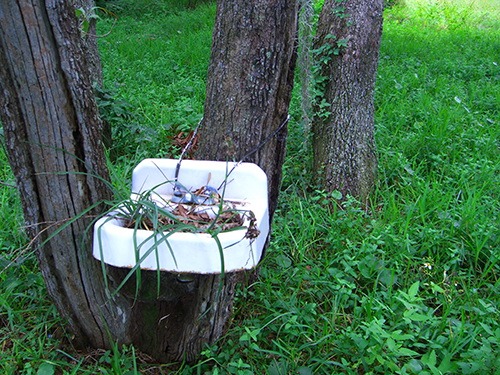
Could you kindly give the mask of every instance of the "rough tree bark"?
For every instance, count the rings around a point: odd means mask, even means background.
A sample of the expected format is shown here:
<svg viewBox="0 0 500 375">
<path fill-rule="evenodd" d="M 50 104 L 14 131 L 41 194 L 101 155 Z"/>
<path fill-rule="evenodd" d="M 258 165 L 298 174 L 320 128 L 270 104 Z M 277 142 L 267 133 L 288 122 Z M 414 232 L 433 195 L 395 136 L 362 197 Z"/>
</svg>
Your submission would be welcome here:
<svg viewBox="0 0 500 375">
<path fill-rule="evenodd" d="M 374 136 L 374 93 L 383 21 L 383 0 L 368 1 L 364 0 L 325 0 L 318 23 L 317 34 L 314 45 L 315 51 L 322 51 L 316 56 L 317 64 L 321 64 L 316 79 L 323 82 L 317 87 L 319 95 L 314 106 L 313 133 L 314 173 L 326 191 L 339 190 L 345 197 L 349 194 L 365 203 L 376 179 L 377 163 L 377 154 Z M 326 43 L 332 47 L 325 48 Z"/>
<path fill-rule="evenodd" d="M 291 97 L 296 59 L 296 43 L 298 8 L 298 0 L 288 1 L 279 0 L 241 1 L 230 2 L 218 0 L 207 83 L 203 122 L 201 126 L 199 146 L 196 155 L 198 159 L 223 160 L 239 160 L 262 143 L 286 121 Z M 244 161 L 256 163 L 266 172 L 268 179 L 270 222 L 276 208 L 281 180 L 281 173 L 286 151 L 287 124 L 261 148 Z M 220 333 L 232 315 L 235 287 L 240 282 L 244 282 L 249 273 L 237 272 L 225 275 L 223 282 L 224 292 L 214 306 L 219 312 L 217 324 L 212 327 Z M 220 281 L 220 276 L 205 276 L 199 279 L 206 285 L 204 298 L 215 300 L 216 288 Z"/>
<path fill-rule="evenodd" d="M 298 12 L 298 1 L 268 0 L 264 1 L 218 1 L 216 23 L 213 36 L 212 55 L 208 74 L 204 115 L 197 157 L 202 159 L 229 160 L 239 161 L 243 156 L 254 149 L 283 124 L 287 118 L 295 71 Z M 285 125 L 273 138 L 255 153 L 244 160 L 258 164 L 267 174 L 271 220 L 276 207 L 281 180 L 281 175 L 286 149 L 287 128 Z"/>
<path fill-rule="evenodd" d="M 28 233 L 39 244 L 63 223 L 110 195 L 105 182 L 108 178 L 101 140 L 102 129 L 92 91 L 88 63 L 82 49 L 74 11 L 65 0 L 5 0 L 0 2 L 0 108 L 8 156 L 21 197 Z M 85 217 L 68 226 L 37 251 L 40 268 L 50 295 L 64 319 L 77 347 L 111 348 L 111 344 L 131 344 L 162 362 L 195 361 L 205 344 L 211 344 L 221 336 L 231 316 L 236 283 L 244 277 L 240 274 L 226 275 L 219 298 L 220 276 L 198 275 L 188 282 L 176 274 L 161 272 L 161 295 L 156 294 L 156 272 L 143 270 L 140 292 L 136 295 L 134 278 L 111 300 L 105 290 L 101 264 L 92 257 L 91 238 L 85 238 L 85 231 L 92 219 Z M 238 151 L 236 157 L 255 146 L 285 120 L 292 86 L 294 61 L 293 44 L 296 27 L 297 3 L 273 0 L 251 3 L 243 1 L 230 5 L 221 0 L 218 5 L 218 14 L 214 35 L 202 145 L 200 152 L 203 157 L 225 159 L 226 153 L 222 146 L 227 139 Z M 252 158 L 266 170 L 270 179 L 271 203 L 275 206 L 285 148 L 286 127 Z M 112 292 L 129 270 L 109 267 L 107 273 Z M 216 107 L 224 116 L 216 115 Z M 88 214 L 98 214 L 98 208 Z M 222 133 L 214 125 L 221 125 Z"/>
<path fill-rule="evenodd" d="M 38 239 L 38 244 L 62 224 L 103 199 L 110 199 L 110 193 L 105 184 L 108 177 L 101 141 L 101 126 L 88 77 L 88 70 L 81 51 L 79 35 L 74 14 L 64 1 L 50 0 L 17 1 L 7 0 L 0 3 L 0 98 L 1 116 L 9 159 L 21 197 L 25 220 L 30 237 Z M 104 323 L 120 337 L 125 327 L 114 319 L 117 310 L 104 302 L 108 299 L 103 292 L 103 280 L 99 264 L 92 258 L 88 243 L 82 247 L 83 234 L 91 220 L 83 219 L 68 227 L 37 252 L 40 268 L 49 293 L 62 316 L 67 319 L 69 331 L 75 334 L 75 344 L 79 346 L 92 345 L 96 347 L 109 346 Z M 89 215 L 98 213 L 94 209 Z"/>
</svg>

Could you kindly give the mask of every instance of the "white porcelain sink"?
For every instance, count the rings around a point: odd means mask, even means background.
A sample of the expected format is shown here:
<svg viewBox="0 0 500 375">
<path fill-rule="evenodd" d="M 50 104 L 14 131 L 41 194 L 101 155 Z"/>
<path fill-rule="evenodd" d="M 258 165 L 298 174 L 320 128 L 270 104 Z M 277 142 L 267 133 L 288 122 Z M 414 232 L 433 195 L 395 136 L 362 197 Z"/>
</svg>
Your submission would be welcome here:
<svg viewBox="0 0 500 375">
<path fill-rule="evenodd" d="M 156 243 L 151 231 L 130 229 L 123 227 L 123 220 L 117 217 L 103 217 L 94 225 L 94 235 L 93 252 L 94 257 L 112 266 L 133 268 L 139 259 L 144 258 L 140 263 L 140 268 L 154 270 L 159 269 L 172 272 L 187 273 L 220 273 L 222 268 L 220 249 L 215 239 L 207 233 L 176 232 L 165 238 L 166 233 L 156 235 Z M 224 192 L 223 201 L 238 210 L 251 211 L 256 219 L 254 236 L 247 236 L 247 228 L 219 233 L 217 237 L 221 245 L 225 272 L 250 269 L 256 266 L 260 260 L 269 231 L 269 219 L 266 175 L 257 165 L 250 163 L 242 163 L 236 167 L 228 177 L 225 186 L 217 190 L 220 195 Z M 169 206 L 174 192 L 174 182 L 175 172 L 178 161 L 170 159 L 145 159 L 134 169 L 132 179 L 132 198 L 152 190 L 151 198 L 160 206 Z M 216 189 L 224 185 L 226 177 L 236 163 L 184 160 L 181 164 L 178 177 L 178 184 L 191 192 L 208 185 Z M 199 209 L 217 210 L 217 205 L 207 206 L 197 205 Z M 245 220 L 244 226 L 249 226 L 249 220 Z"/>
</svg>

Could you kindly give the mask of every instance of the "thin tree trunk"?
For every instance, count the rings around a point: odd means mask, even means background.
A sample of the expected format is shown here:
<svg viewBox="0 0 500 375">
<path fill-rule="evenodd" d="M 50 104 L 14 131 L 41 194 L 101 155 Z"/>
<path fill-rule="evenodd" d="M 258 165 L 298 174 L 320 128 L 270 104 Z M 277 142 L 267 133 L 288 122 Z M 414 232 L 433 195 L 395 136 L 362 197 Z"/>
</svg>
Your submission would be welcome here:
<svg viewBox="0 0 500 375">
<path fill-rule="evenodd" d="M 96 24 L 97 26 L 96 18 L 90 17 L 95 14 L 95 4 L 94 0 L 73 0 L 73 2 L 75 9 L 83 8 L 89 22 L 89 26 L 87 32 L 82 32 L 82 46 L 88 62 L 89 63 L 91 84 L 99 87 L 103 87 L 102 67 L 100 57 L 98 50 L 97 33 Z"/>
<path fill-rule="evenodd" d="M 82 8 L 89 23 L 89 26 L 87 31 L 80 30 L 81 38 L 81 42 L 82 49 L 88 63 L 90 75 L 90 82 L 95 91 L 95 95 L 99 96 L 99 89 L 103 88 L 104 84 L 103 82 L 102 67 L 101 61 L 98 49 L 97 30 L 97 22 L 96 18 L 91 16 L 95 15 L 96 9 L 94 0 L 72 0 L 75 9 L 79 9 Z M 112 146 L 112 131 L 111 124 L 106 121 L 102 121 L 102 137 L 104 145 L 109 150 Z M 79 20 L 81 23 L 83 16 Z"/>
<path fill-rule="evenodd" d="M 327 191 L 339 190 L 345 197 L 349 194 L 365 203 L 376 179 L 377 163 L 377 154 L 374 136 L 374 93 L 383 21 L 383 0 L 368 1 L 364 0 L 326 0 L 319 18 L 315 48 L 318 52 L 316 65 L 320 65 L 317 74 L 316 80 L 323 81 L 317 88 L 319 94 L 315 103 L 313 125 L 314 174 Z"/>
</svg>

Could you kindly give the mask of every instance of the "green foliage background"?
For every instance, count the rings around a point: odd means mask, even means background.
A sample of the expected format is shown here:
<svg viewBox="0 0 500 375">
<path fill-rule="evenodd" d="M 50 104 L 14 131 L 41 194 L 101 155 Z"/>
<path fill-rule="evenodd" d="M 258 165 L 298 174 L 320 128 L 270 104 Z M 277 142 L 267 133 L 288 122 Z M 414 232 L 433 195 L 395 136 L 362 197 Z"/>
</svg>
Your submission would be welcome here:
<svg viewBox="0 0 500 375">
<path fill-rule="evenodd" d="M 379 155 L 379 179 L 368 211 L 351 198 L 344 205 L 336 204 L 339 194 L 317 191 L 307 168 L 311 158 L 308 140 L 308 125 L 301 108 L 301 92 L 298 79 L 291 109 L 289 145 L 279 208 L 274 223 L 272 241 L 257 282 L 237 294 L 235 316 L 226 336 L 213 347 L 206 349 L 198 365 L 154 366 L 132 347 L 88 353 L 75 352 L 49 299 L 22 227 L 22 214 L 15 188 L 0 184 L 0 369 L 7 374 L 176 373 L 181 374 L 381 374 L 500 373 L 499 289 L 500 195 L 500 31 L 499 10 L 488 0 L 473 3 L 430 0 L 420 1 L 401 0 L 386 10 L 376 90 L 376 136 Z M 132 168 L 141 158 L 179 155 L 169 137 L 193 128 L 202 115 L 206 74 L 209 60 L 215 6 L 214 2 L 109 0 L 100 5 L 114 12 L 119 19 L 109 35 L 99 39 L 106 87 L 98 95 L 103 116 L 113 125 L 114 148 L 110 152 L 110 164 L 116 189 L 126 190 Z M 0 181 L 12 185 L 14 180 L 6 161 L 4 150 L 0 147 Z M 109 32 L 114 19 L 107 17 L 99 21 L 99 33 Z M 313 22 L 322 4 L 313 3 Z M 323 206 L 331 202 L 336 208 L 332 213 Z"/>
</svg>

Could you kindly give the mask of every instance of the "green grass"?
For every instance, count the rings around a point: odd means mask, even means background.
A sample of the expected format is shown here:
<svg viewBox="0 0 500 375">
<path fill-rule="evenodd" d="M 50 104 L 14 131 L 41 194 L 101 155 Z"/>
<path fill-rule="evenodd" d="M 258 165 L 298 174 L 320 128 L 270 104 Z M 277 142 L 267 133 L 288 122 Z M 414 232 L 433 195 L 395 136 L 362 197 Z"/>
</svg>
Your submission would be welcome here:
<svg viewBox="0 0 500 375">
<path fill-rule="evenodd" d="M 451 374 L 500 373 L 500 332 L 499 324 L 500 288 L 500 180 L 500 50 L 499 11 L 493 1 L 407 1 L 386 11 L 376 91 L 376 136 L 379 155 L 379 177 L 369 210 L 364 210 L 352 199 L 331 213 L 321 204 L 334 201 L 339 197 L 316 190 L 306 167 L 311 157 L 305 142 L 297 87 L 292 101 L 288 157 L 285 163 L 283 188 L 273 228 L 273 237 L 257 281 L 246 290 L 240 289 L 236 297 L 235 314 L 227 335 L 212 347 L 205 350 L 198 364 L 175 371 L 179 374 L 383 374 L 390 373 Z M 154 2 L 128 2 L 115 0 L 113 10 L 120 18 L 110 35 L 100 40 L 106 91 L 101 103 L 114 127 L 113 180 L 121 192 L 129 181 L 131 169 L 142 157 L 176 155 L 168 137 L 180 130 L 190 130 L 201 117 L 215 6 L 206 2 L 193 9 L 178 1 L 174 7 Z M 5 373 L 50 374 L 57 368 L 60 374 L 125 373 L 137 367 L 147 373 L 168 373 L 169 368 L 147 364 L 147 358 L 127 347 L 124 351 L 97 351 L 89 354 L 73 352 L 43 286 L 33 255 L 23 249 L 27 241 L 22 232 L 21 210 L 15 190 L 1 184 L 0 259 L 0 367 Z M 13 179 L 1 148 L 0 181 L 12 183 Z M 99 25 L 100 32 L 107 32 L 113 21 L 104 19 Z"/>
<path fill-rule="evenodd" d="M 136 12 L 127 11 L 119 15 L 117 24 L 106 38 L 100 39 L 99 49 L 101 57 L 105 65 L 104 79 L 107 90 L 122 100 L 130 103 L 135 113 L 134 118 L 123 124 L 120 133 L 116 135 L 118 139 L 117 154 L 130 153 L 135 150 L 150 156 L 168 156 L 171 141 L 167 138 L 179 131 L 187 131 L 192 129 L 202 117 L 206 75 L 210 55 L 211 37 L 215 15 L 215 4 L 207 3 L 190 10 L 182 9 L 174 11 L 165 5 L 166 9 L 150 6 L 138 7 Z M 113 19 L 105 19 L 98 25 L 102 35 L 111 30 Z M 119 140 L 126 140 L 124 146 Z"/>
</svg>

